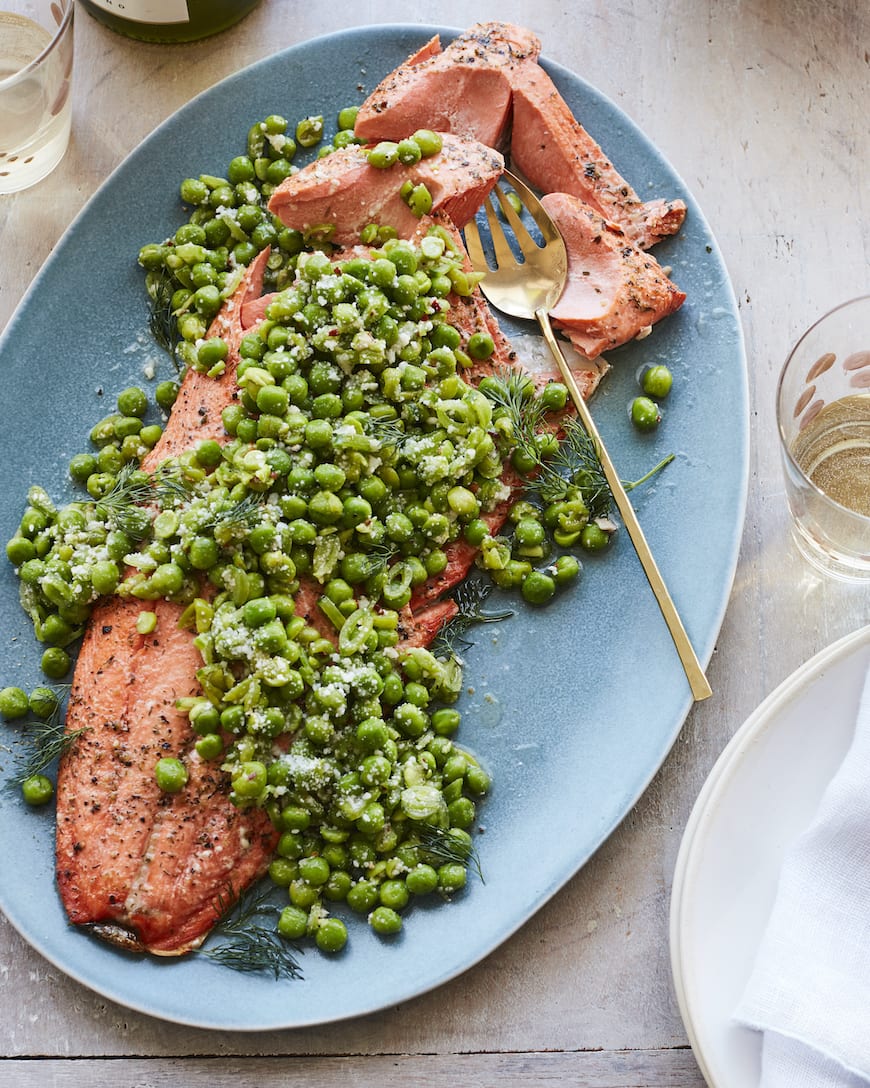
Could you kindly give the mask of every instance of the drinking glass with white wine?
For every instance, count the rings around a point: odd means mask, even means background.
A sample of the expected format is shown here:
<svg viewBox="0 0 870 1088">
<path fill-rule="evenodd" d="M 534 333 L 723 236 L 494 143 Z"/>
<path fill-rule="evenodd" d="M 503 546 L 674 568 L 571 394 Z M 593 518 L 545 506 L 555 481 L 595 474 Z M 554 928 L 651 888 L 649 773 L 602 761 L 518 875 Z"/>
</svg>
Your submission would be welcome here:
<svg viewBox="0 0 870 1088">
<path fill-rule="evenodd" d="M 788 357 L 781 375 L 777 397 L 777 413 L 788 500 L 793 516 L 793 533 L 800 551 L 821 571 L 849 580 L 870 578 L 870 295 L 844 303 L 821 318 L 802 336 Z"/>
</svg>

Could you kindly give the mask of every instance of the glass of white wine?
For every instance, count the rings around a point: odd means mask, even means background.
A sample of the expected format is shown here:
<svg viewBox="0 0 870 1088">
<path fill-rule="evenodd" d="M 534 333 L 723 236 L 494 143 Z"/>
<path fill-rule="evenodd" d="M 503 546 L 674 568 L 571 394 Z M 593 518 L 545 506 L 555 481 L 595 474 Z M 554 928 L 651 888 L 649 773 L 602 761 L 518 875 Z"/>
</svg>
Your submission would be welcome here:
<svg viewBox="0 0 870 1088">
<path fill-rule="evenodd" d="M 71 116 L 71 83 L 73 63 L 73 0 L 0 0 L 0 195 L 17 192 L 38 182 L 53 170 L 65 153 L 69 140 Z"/>
<path fill-rule="evenodd" d="M 870 579 L 870 294 L 842 304 L 818 320 L 797 342 L 784 365 L 777 392 L 777 415 L 788 502 L 793 516 L 793 532 L 798 548 L 813 565 L 824 572 L 848 580 Z"/>
</svg>

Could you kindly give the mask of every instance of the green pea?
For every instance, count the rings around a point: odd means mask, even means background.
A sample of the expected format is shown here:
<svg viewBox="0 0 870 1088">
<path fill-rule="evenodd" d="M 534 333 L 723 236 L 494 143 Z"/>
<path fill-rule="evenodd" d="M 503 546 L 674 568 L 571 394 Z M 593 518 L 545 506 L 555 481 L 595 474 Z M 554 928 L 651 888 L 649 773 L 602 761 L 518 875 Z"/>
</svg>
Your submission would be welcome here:
<svg viewBox="0 0 870 1088">
<path fill-rule="evenodd" d="M 21 784 L 22 796 L 26 803 L 32 806 L 39 806 L 48 802 L 54 796 L 54 786 L 50 779 L 40 773 L 24 779 Z"/>
<path fill-rule="evenodd" d="M 375 907 L 379 900 L 379 894 L 377 885 L 367 880 L 359 880 L 348 891 L 346 899 L 348 906 L 353 910 L 360 913 L 367 913 Z"/>
<path fill-rule="evenodd" d="M 537 520 L 530 518 L 521 518 L 517 524 L 514 535 L 516 543 L 525 547 L 535 547 L 541 545 L 545 539 L 546 533 L 543 525 Z"/>
<path fill-rule="evenodd" d="M 325 898 L 331 901 L 344 901 L 352 885 L 352 879 L 349 873 L 341 870 L 333 870 L 328 881 L 322 887 L 322 893 Z"/>
<path fill-rule="evenodd" d="M 432 866 L 425 864 L 417 864 L 406 876 L 405 883 L 409 891 L 416 895 L 426 895 L 434 891 L 438 885 L 438 873 Z"/>
<path fill-rule="evenodd" d="M 644 393 L 649 397 L 660 399 L 667 397 L 671 390 L 673 381 L 672 373 L 666 365 L 658 364 L 646 369 L 642 376 L 641 385 Z"/>
<path fill-rule="evenodd" d="M 162 434 L 162 427 L 158 424 L 152 424 L 143 427 L 139 434 L 139 441 L 148 449 L 152 449 L 158 442 Z"/>
<path fill-rule="evenodd" d="M 553 576 L 558 586 L 574 580 L 579 575 L 581 568 L 580 563 L 575 556 L 569 555 L 562 555 L 557 559 L 554 567 Z"/>
<path fill-rule="evenodd" d="M 323 134 L 323 116 L 310 116 L 298 122 L 295 132 L 296 142 L 301 146 L 307 148 L 315 146 L 322 138 Z"/>
<path fill-rule="evenodd" d="M 297 878 L 290 885 L 288 890 L 291 903 L 299 908 L 306 909 L 313 907 L 320 900 L 320 894 L 319 889 L 312 886 L 303 880 Z"/>
<path fill-rule="evenodd" d="M 419 129 L 413 133 L 411 139 L 416 143 L 420 150 L 423 157 L 430 157 L 441 151 L 443 144 L 442 137 L 437 133 L 428 129 Z"/>
<path fill-rule="evenodd" d="M 243 608 L 243 618 L 246 625 L 253 628 L 259 628 L 275 619 L 277 610 L 274 601 L 267 597 L 262 597 L 247 601 Z"/>
<path fill-rule="evenodd" d="M 96 458 L 92 455 L 87 453 L 83 453 L 72 456 L 69 465 L 69 472 L 71 477 L 76 481 L 80 483 L 86 483 L 88 477 L 97 471 L 97 463 Z"/>
<path fill-rule="evenodd" d="M 471 335 L 468 341 L 467 347 L 468 353 L 473 359 L 484 360 L 491 357 L 495 350 L 494 342 L 492 336 L 488 333 L 478 332 Z"/>
<path fill-rule="evenodd" d="M 191 566 L 198 570 L 207 570 L 213 567 L 217 563 L 219 555 L 219 546 L 212 537 L 198 535 L 191 540 L 188 553 L 188 558 Z"/>
<path fill-rule="evenodd" d="M 541 392 L 539 399 L 542 406 L 546 411 L 559 411 L 565 408 L 567 401 L 568 390 L 564 384 L 557 382 L 550 382 Z"/>
<path fill-rule="evenodd" d="M 36 557 L 36 548 L 34 543 L 25 537 L 21 536 L 15 536 L 6 544 L 6 553 L 7 557 L 14 566 L 19 567 L 23 564 Z"/>
<path fill-rule="evenodd" d="M 348 935 L 346 926 L 343 921 L 337 918 L 330 917 L 321 920 L 315 932 L 315 942 L 320 950 L 326 952 L 338 952 L 346 945 Z"/>
<path fill-rule="evenodd" d="M 343 108 L 338 112 L 337 123 L 339 130 L 353 130 L 359 110 L 359 106 L 351 106 Z"/>
<path fill-rule="evenodd" d="M 300 939 L 306 935 L 308 923 L 308 912 L 295 905 L 289 905 L 282 910 L 277 925 L 278 932 L 284 937 L 291 940 Z"/>
<path fill-rule="evenodd" d="M 206 184 L 200 180 L 195 178 L 187 178 L 180 184 L 180 195 L 183 202 L 188 204 L 197 205 L 203 204 L 207 201 L 210 194 L 210 190 Z"/>
<path fill-rule="evenodd" d="M 143 417 L 147 409 L 148 403 L 145 391 L 138 387 L 129 387 L 121 392 L 117 398 L 118 411 L 124 416 Z"/>
<path fill-rule="evenodd" d="M 555 580 L 548 574 L 533 570 L 521 582 L 521 592 L 525 600 L 533 604 L 542 604 L 548 602 L 555 592 L 556 586 Z"/>
<path fill-rule="evenodd" d="M 120 572 L 116 562 L 110 559 L 96 562 L 91 569 L 91 582 L 96 592 L 101 595 L 107 595 L 114 592 L 120 582 Z"/>
<path fill-rule="evenodd" d="M 477 796 L 482 796 L 489 792 L 491 785 L 491 778 L 478 764 L 470 764 L 465 776 L 465 784 L 468 790 L 473 794 Z"/>
<path fill-rule="evenodd" d="M 408 206 L 413 214 L 419 219 L 431 212 L 433 204 L 432 195 L 425 185 L 421 184 L 413 187 L 408 195 Z"/>
<path fill-rule="evenodd" d="M 184 583 L 184 573 L 180 566 L 173 562 L 159 564 L 149 579 L 150 588 L 161 597 L 167 597 L 180 591 Z"/>
<path fill-rule="evenodd" d="M 59 705 L 59 697 L 53 689 L 42 686 L 34 689 L 30 694 L 28 700 L 30 710 L 34 715 L 43 720 L 49 719 L 55 712 Z"/>
<path fill-rule="evenodd" d="M 299 806 L 288 806 L 282 810 L 280 821 L 282 828 L 288 831 L 304 831 L 309 827 L 311 819 L 310 813 L 306 809 Z"/>
<path fill-rule="evenodd" d="M 305 442 L 311 449 L 318 450 L 324 449 L 331 445 L 333 436 L 332 428 L 327 419 L 323 418 L 312 419 L 306 424 L 304 432 L 305 438 Z"/>
<path fill-rule="evenodd" d="M 61 679 L 68 673 L 71 666 L 71 659 L 68 653 L 59 647 L 53 646 L 45 650 L 41 659 L 41 669 L 46 676 L 52 679 Z"/>
<path fill-rule="evenodd" d="M 0 690 L 0 715 L 7 720 L 12 720 L 22 717 L 28 713 L 29 707 L 28 695 L 20 687 L 9 686 Z"/>
<path fill-rule="evenodd" d="M 330 491 L 318 491 L 311 498 L 309 502 L 309 516 L 315 524 L 324 526 L 335 524 L 342 516 L 344 508 L 341 499 L 334 493 Z"/>
<path fill-rule="evenodd" d="M 272 860 L 269 866 L 268 873 L 271 880 L 276 886 L 287 888 L 298 875 L 298 867 L 295 861 L 283 858 L 277 857 Z"/>
<path fill-rule="evenodd" d="M 255 798 L 260 796 L 268 783 L 268 774 L 266 766 L 262 762 L 253 760 L 242 763 L 232 779 L 232 789 L 241 798 Z"/>
<path fill-rule="evenodd" d="M 172 757 L 164 757 L 157 761 L 154 771 L 155 779 L 160 790 L 166 793 L 176 793 L 182 791 L 188 780 L 188 773 L 183 763 L 179 759 Z"/>
<path fill-rule="evenodd" d="M 398 160 L 398 145 L 390 141 L 382 141 L 368 151 L 367 156 L 367 160 L 370 165 L 377 169 L 386 169 L 395 164 Z"/>
<path fill-rule="evenodd" d="M 392 935 L 401 931 L 402 925 L 401 916 L 394 910 L 389 907 L 381 905 L 372 911 L 368 920 L 372 929 L 380 935 Z"/>
<path fill-rule="evenodd" d="M 470 827 L 474 820 L 476 811 L 475 806 L 473 801 L 466 797 L 460 797 L 448 804 L 448 815 L 451 827 L 456 827 L 464 829 Z"/>
<path fill-rule="evenodd" d="M 420 161 L 422 157 L 422 149 L 415 139 L 411 138 L 407 138 L 400 141 L 397 145 L 397 155 L 398 161 L 404 165 L 413 165 Z"/>
<path fill-rule="evenodd" d="M 213 468 L 220 464 L 222 459 L 222 448 L 220 444 L 213 439 L 207 439 L 198 443 L 195 449 L 195 456 L 197 461 L 203 466 L 207 468 Z"/>
<path fill-rule="evenodd" d="M 445 893 L 449 894 L 459 890 L 465 886 L 467 877 L 465 867 L 460 864 L 451 862 L 441 865 L 438 869 L 438 884 L 440 889 Z"/>
<path fill-rule="evenodd" d="M 346 476 L 344 471 L 338 465 L 328 462 L 323 462 L 314 468 L 314 477 L 318 485 L 324 490 L 338 492 L 344 485 Z"/>
<path fill-rule="evenodd" d="M 198 754 L 202 759 L 209 760 L 217 759 L 223 753 L 224 749 L 223 741 L 220 735 L 216 733 L 208 733 L 198 739 L 195 744 L 195 748 Z"/>
<path fill-rule="evenodd" d="M 580 545 L 589 552 L 599 552 L 610 546 L 610 533 L 603 529 L 592 520 L 583 530 L 580 534 Z"/>
<path fill-rule="evenodd" d="M 460 713 L 455 709 L 446 707 L 442 707 L 435 711 L 431 718 L 431 727 L 438 736 L 449 736 L 456 732 L 460 723 Z"/>
<path fill-rule="evenodd" d="M 655 402 L 646 396 L 638 396 L 631 402 L 630 411 L 630 417 L 632 422 L 637 429 L 645 432 L 654 430 L 661 421 L 661 413 Z"/>
<path fill-rule="evenodd" d="M 329 864 L 323 857 L 316 856 L 299 859 L 299 877 L 312 886 L 319 886 L 326 883 L 331 872 Z"/>
</svg>

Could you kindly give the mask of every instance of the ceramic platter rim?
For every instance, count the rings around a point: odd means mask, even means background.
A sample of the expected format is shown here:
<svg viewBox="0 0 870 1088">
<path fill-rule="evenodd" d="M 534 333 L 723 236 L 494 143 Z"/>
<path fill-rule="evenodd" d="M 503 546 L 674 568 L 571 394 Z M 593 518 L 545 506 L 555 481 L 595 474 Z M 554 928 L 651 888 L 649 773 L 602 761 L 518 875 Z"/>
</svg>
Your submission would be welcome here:
<svg viewBox="0 0 870 1088">
<path fill-rule="evenodd" d="M 302 959 L 304 982 L 285 982 L 226 971 L 198 955 L 178 964 L 126 956 L 67 926 L 52 880 L 52 814 L 27 812 L 10 790 L 0 790 L 0 865 L 28 876 L 2 885 L 0 907 L 27 941 L 65 974 L 122 1005 L 178 1024 L 243 1031 L 312 1026 L 370 1013 L 427 992 L 472 967 L 505 941 L 575 874 L 622 820 L 664 761 L 692 704 L 685 677 L 624 530 L 610 556 L 587 560 L 580 585 L 542 611 L 523 606 L 496 631 L 484 627 L 467 655 L 461 741 L 477 752 L 495 776 L 495 790 L 481 810 L 480 852 L 486 883 L 475 881 L 448 906 L 415 907 L 400 938 L 384 947 L 362 922 L 352 924 L 348 949 L 336 958 L 309 951 Z M 191 173 L 220 170 L 242 145 L 249 124 L 276 110 L 296 118 L 358 102 L 383 76 L 437 31 L 448 40 L 456 29 L 393 24 L 354 28 L 305 42 L 257 62 L 193 99 L 134 150 L 84 207 L 30 287 L 0 341 L 0 369 L 12 392 L 0 405 L 0 454 L 7 465 L 8 492 L 0 501 L 0 533 L 13 534 L 28 484 L 61 480 L 70 455 L 85 448 L 89 426 L 111 408 L 112 393 L 141 379 L 148 310 L 135 257 L 140 245 L 165 237 L 184 221 L 176 184 Z M 637 478 L 668 451 L 677 455 L 667 472 L 635 495 L 638 513 L 701 659 L 708 663 L 722 621 L 737 562 L 748 480 L 748 399 L 745 358 L 736 301 L 718 248 L 698 205 L 674 170 L 618 106 L 545 54 L 544 64 L 574 109 L 642 194 L 685 198 L 689 211 L 682 233 L 656 249 L 690 297 L 685 306 L 644 341 L 621 348 L 595 404 L 601 433 L 626 479 Z M 39 684 L 37 645 L 17 604 L 14 578 L 6 563 L 0 575 L 0 658 L 4 683 Z M 651 437 L 634 435 L 625 415 L 641 364 L 655 360 L 672 366 L 680 383 L 667 403 L 670 421 Z M 69 420 L 53 449 L 42 442 L 38 423 L 45 417 Z M 559 832 L 536 837 L 533 816 Z M 49 363 L 55 363 L 51 383 L 34 384 Z M 515 877 L 520 858 L 527 886 Z"/>
</svg>

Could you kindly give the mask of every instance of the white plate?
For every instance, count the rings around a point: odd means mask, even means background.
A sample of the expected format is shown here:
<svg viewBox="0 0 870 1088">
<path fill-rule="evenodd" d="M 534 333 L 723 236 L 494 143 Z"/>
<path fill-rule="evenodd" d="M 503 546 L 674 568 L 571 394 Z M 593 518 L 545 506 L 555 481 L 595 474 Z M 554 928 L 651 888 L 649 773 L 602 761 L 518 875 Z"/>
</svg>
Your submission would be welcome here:
<svg viewBox="0 0 870 1088">
<path fill-rule="evenodd" d="M 745 987 L 774 899 L 781 865 L 788 848 L 813 819 L 823 793 L 843 759 L 851 742 L 861 693 L 870 662 L 870 626 L 866 626 L 819 653 L 779 686 L 743 724 L 718 759 L 697 799 L 686 828 L 676 864 L 672 893 L 670 927 L 672 968 L 682 1017 L 699 1066 L 711 1088 L 746 1088 L 759 1084 L 761 1035 L 730 1020 Z"/>
</svg>

